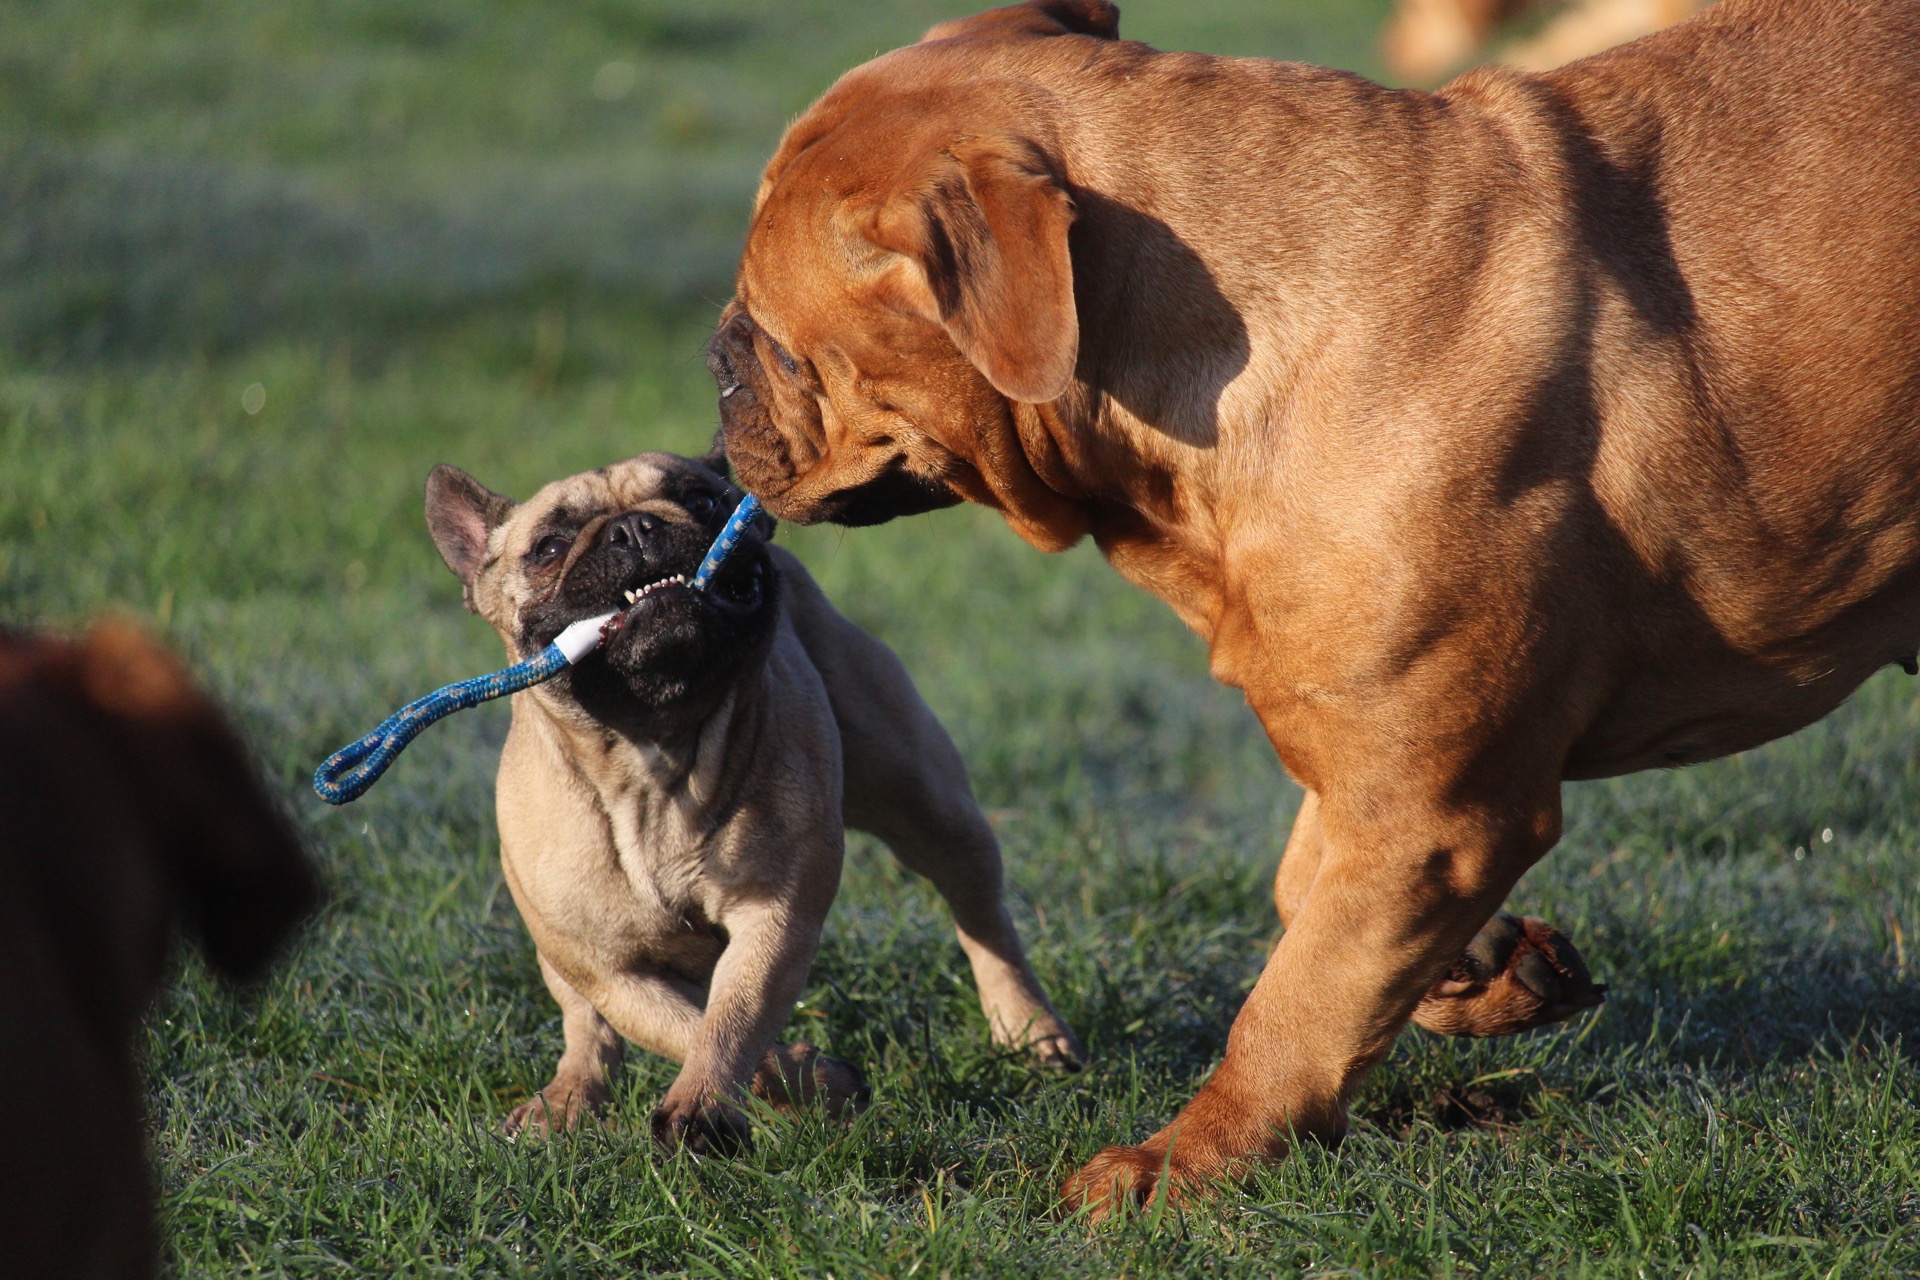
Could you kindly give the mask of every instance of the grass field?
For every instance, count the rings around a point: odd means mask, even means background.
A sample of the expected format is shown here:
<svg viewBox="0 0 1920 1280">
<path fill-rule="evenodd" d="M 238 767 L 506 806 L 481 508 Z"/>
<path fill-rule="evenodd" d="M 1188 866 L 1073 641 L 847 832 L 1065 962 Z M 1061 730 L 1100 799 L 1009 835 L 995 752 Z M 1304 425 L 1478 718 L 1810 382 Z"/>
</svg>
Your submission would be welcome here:
<svg viewBox="0 0 1920 1280">
<path fill-rule="evenodd" d="M 1364 1092 L 1344 1146 L 1303 1151 L 1219 1205 L 1095 1234 L 1051 1218 L 1053 1188 L 1100 1144 L 1157 1128 L 1203 1079 L 1276 931 L 1266 890 L 1297 796 L 1237 698 L 1207 680 L 1203 650 L 1156 602 L 1123 586 L 1088 549 L 1042 558 L 973 509 L 862 531 L 782 530 L 839 604 L 899 650 L 960 743 L 1000 832 L 1037 969 L 1094 1054 L 1087 1073 L 1058 1079 L 994 1053 L 938 900 L 859 839 L 794 1033 L 865 1066 L 877 1101 L 852 1129 L 779 1122 L 738 1161 L 662 1160 L 646 1142 L 646 1117 L 674 1069 L 635 1053 L 606 1126 L 553 1142 L 509 1142 L 496 1123 L 552 1069 L 560 1027 L 497 869 L 490 790 L 506 710 L 491 706 L 433 729 L 363 802 L 330 811 L 305 790 L 314 762 L 415 694 L 498 664 L 498 647 L 433 554 L 418 509 L 426 470 L 450 460 L 509 493 L 644 448 L 701 448 L 712 431 L 712 388 L 699 358 L 756 172 L 783 122 L 840 69 L 956 9 L 928 1 L 466 3 L 29 0 L 0 10 L 0 618 L 62 629 L 114 607 L 162 628 L 235 709 L 330 879 L 333 902 L 271 981 L 242 998 L 183 962 L 145 1032 L 172 1275 L 1176 1276 L 1181 1275 L 1920 1276 L 1920 701 L 1906 676 L 1885 673 L 1824 724 L 1748 756 L 1684 771 L 1568 788 L 1567 838 L 1515 896 L 1574 935 L 1615 999 L 1574 1025 L 1501 1042 L 1452 1042 L 1410 1030 Z M 1381 2 L 1129 4 L 1127 32 L 1168 44 L 1369 66 Z"/>
</svg>

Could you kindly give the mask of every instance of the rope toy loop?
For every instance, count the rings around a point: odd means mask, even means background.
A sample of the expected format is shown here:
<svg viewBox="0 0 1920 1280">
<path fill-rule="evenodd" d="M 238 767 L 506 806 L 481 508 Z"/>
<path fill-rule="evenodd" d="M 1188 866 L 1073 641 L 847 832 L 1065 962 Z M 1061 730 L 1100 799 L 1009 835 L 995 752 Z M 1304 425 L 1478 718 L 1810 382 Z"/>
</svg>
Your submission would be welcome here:
<svg viewBox="0 0 1920 1280">
<path fill-rule="evenodd" d="M 427 727 L 455 712 L 526 689 L 549 680 L 600 648 L 623 613 L 616 610 L 571 624 L 539 653 L 501 670 L 450 684 L 404 706 L 370 733 L 329 756 L 315 772 L 312 785 L 319 798 L 338 806 L 355 800 L 373 786 L 402 751 Z M 738 545 L 746 529 L 761 512 L 760 503 L 750 494 L 742 499 L 709 550 L 692 581 L 691 588 L 705 593 L 722 564 Z"/>
</svg>

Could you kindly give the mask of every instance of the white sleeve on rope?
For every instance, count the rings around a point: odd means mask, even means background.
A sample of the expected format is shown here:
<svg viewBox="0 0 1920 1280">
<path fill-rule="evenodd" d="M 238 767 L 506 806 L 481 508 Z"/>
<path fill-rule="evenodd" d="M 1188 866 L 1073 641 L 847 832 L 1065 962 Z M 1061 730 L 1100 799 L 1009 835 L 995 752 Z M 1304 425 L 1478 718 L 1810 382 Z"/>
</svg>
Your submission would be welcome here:
<svg viewBox="0 0 1920 1280">
<path fill-rule="evenodd" d="M 620 611 L 614 610 L 598 616 L 580 620 L 570 625 L 557 636 L 551 644 L 559 649 L 569 665 L 577 664 L 583 657 L 597 649 L 602 641 L 602 627 Z"/>
</svg>

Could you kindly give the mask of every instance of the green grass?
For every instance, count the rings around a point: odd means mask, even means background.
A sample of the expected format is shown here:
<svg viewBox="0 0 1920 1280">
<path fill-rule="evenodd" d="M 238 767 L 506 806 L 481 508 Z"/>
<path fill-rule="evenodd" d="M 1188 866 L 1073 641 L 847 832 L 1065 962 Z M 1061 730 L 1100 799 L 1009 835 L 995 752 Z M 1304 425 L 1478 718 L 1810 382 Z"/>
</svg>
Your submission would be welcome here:
<svg viewBox="0 0 1920 1280">
<path fill-rule="evenodd" d="M 863 531 L 783 530 L 843 608 L 897 648 L 959 741 L 1000 831 L 1037 968 L 1095 1055 L 1085 1075 L 1055 1079 L 993 1052 L 938 900 L 860 840 L 794 1031 L 866 1067 L 877 1102 L 853 1129 L 773 1123 L 739 1161 L 661 1160 L 644 1135 L 672 1066 L 635 1053 L 605 1127 L 552 1143 L 506 1141 L 496 1122 L 552 1069 L 560 1029 L 496 867 L 489 788 L 506 712 L 490 706 L 437 727 L 359 805 L 330 811 L 304 789 L 313 763 L 407 698 L 499 659 L 424 536 L 418 494 L 430 465 L 451 460 L 510 493 L 645 447 L 701 448 L 712 428 L 712 390 L 698 358 L 755 172 L 783 121 L 844 66 L 955 10 L 951 4 L 709 3 L 38 3 L 0 11 L 0 617 L 58 628 L 119 607 L 159 625 L 234 708 L 330 878 L 333 903 L 263 989 L 240 998 L 185 961 L 146 1026 L 154 1138 L 172 1274 L 1221 1275 L 1920 1275 L 1920 707 L 1905 676 L 1879 676 L 1833 719 L 1787 741 L 1715 766 L 1568 788 L 1568 836 L 1514 899 L 1569 929 L 1616 997 L 1598 1016 L 1515 1040 L 1466 1044 L 1409 1032 L 1363 1094 L 1343 1147 L 1302 1151 L 1219 1205 L 1094 1235 L 1051 1218 L 1053 1188 L 1101 1143 L 1157 1128 L 1204 1078 L 1274 933 L 1266 886 L 1297 797 L 1237 698 L 1210 683 L 1199 643 L 1085 550 L 1042 558 L 973 509 Z M 1130 4 L 1126 29 L 1166 44 L 1319 58 L 1365 68 L 1382 4 Z M 593 91 L 610 62 L 633 69 L 624 97 Z"/>
</svg>

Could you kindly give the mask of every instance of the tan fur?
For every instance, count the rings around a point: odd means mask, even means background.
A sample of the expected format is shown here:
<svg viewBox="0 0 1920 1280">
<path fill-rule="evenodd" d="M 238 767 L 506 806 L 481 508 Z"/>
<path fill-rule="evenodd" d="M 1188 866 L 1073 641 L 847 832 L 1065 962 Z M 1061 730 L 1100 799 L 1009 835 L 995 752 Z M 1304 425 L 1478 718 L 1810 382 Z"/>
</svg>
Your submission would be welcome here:
<svg viewBox="0 0 1920 1280">
<path fill-rule="evenodd" d="M 1288 930 L 1234 1025 L 1224 1063 L 1188 1108 L 1142 1146 L 1109 1148 L 1067 1188 L 1073 1200 L 1147 1195 L 1165 1166 L 1179 1189 L 1345 1128 L 1347 1098 L 1407 1020 L 1490 1034 L 1548 1020 L 1596 997 L 1558 939 L 1536 923 L 1490 918 L 1515 882 L 1559 837 L 1561 781 L 1699 761 L 1750 747 L 1814 721 L 1920 638 L 1920 7 L 1907 0 L 1724 0 L 1685 24 L 1543 76 L 1482 68 L 1429 95 L 1304 66 L 1161 52 L 1111 38 L 1118 14 L 1099 0 L 1047 0 L 956 24 L 851 72 L 793 125 L 766 171 L 732 302 L 710 347 L 729 449 L 743 482 L 784 518 L 873 520 L 961 497 L 996 507 L 1023 538 L 1052 550 L 1091 534 L 1120 573 L 1163 598 L 1209 643 L 1215 675 L 1242 689 L 1307 800 L 1275 885 Z M 1076 305 L 1037 331 L 974 244 L 1010 188 L 975 189 L 983 150 L 1032 177 L 1026 212 L 998 219 L 1068 251 L 1037 276 L 1045 299 L 1066 272 Z M 980 358 L 961 326 L 1043 348 Z M 868 237 L 867 226 L 919 221 L 923 249 Z M 1047 370 L 1073 352 L 1065 383 L 1004 377 L 1007 367 Z"/>
<path fill-rule="evenodd" d="M 173 657 L 130 623 L 108 620 L 77 642 L 0 633 L 0 1093 L 13 1101 L 0 1151 L 0 1277 L 40 1280 L 144 1277 L 153 1273 L 152 1198 L 145 1157 L 143 1093 L 131 1040 L 160 979 L 174 925 L 184 925 L 220 972 L 238 978 L 256 974 L 318 893 L 297 839 L 259 783 L 239 741 Z"/>
<path fill-rule="evenodd" d="M 496 791 L 503 869 L 564 1019 L 565 1051 L 551 1083 L 509 1117 L 508 1129 L 564 1127 L 603 1104 L 625 1040 L 684 1064 L 652 1122 L 660 1140 L 703 1148 L 741 1135 L 736 1103 L 747 1089 L 778 1106 L 818 1099 L 835 1111 L 864 1103 L 860 1073 L 803 1045 L 774 1045 L 802 989 L 840 879 L 845 824 L 881 837 L 907 867 L 929 878 L 953 910 L 995 1043 L 1025 1048 L 1050 1065 L 1077 1066 L 1081 1049 L 1032 974 L 1005 908 L 998 846 L 973 797 L 962 760 L 891 651 L 835 611 L 795 557 L 772 548 L 783 584 L 773 648 L 706 717 L 660 740 L 639 740 L 599 722 L 550 684 L 516 695 Z M 468 566 L 470 599 L 513 649 L 523 608 L 555 588 L 523 566 L 550 514 L 564 508 L 590 532 L 623 512 L 644 511 L 666 522 L 692 519 L 668 493 L 669 481 L 695 474 L 721 484 L 702 464 L 653 453 L 548 485 L 524 504 L 495 506 L 483 558 L 449 548 L 448 515 L 431 517 L 450 567 Z M 429 493 L 430 512 L 459 505 L 441 496 L 443 467 Z"/>
<path fill-rule="evenodd" d="M 1479 60 L 1501 23 L 1527 12 L 1552 7 L 1543 0 L 1400 0 L 1381 40 L 1382 53 L 1394 75 L 1415 83 L 1428 83 Z M 1708 0 L 1576 0 L 1563 6 L 1535 35 L 1500 48 L 1496 60 L 1527 70 L 1544 71 L 1640 37 L 1686 19 Z"/>
</svg>

